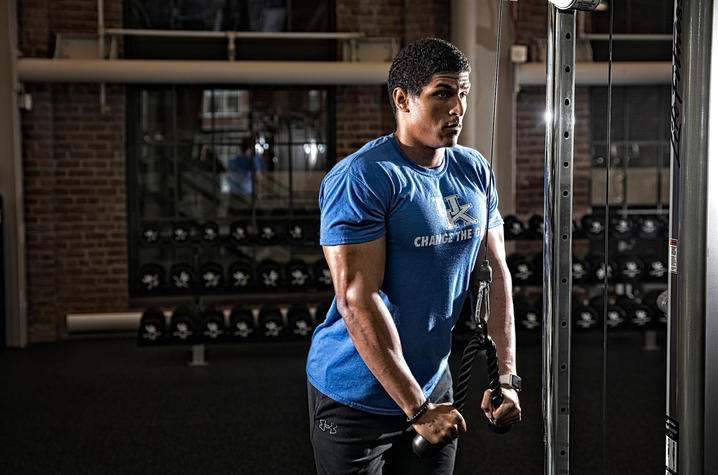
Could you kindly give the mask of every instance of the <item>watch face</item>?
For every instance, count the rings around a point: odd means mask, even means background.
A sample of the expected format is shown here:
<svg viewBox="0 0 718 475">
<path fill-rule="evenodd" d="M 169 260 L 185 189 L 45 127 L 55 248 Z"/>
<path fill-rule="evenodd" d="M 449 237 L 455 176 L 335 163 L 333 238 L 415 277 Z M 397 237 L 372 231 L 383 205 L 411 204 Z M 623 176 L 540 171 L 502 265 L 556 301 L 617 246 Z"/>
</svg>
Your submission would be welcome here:
<svg viewBox="0 0 718 475">
<path fill-rule="evenodd" d="M 516 375 L 512 375 L 512 381 L 511 385 L 518 391 L 521 391 L 522 387 L 522 379 L 518 376 Z"/>
</svg>

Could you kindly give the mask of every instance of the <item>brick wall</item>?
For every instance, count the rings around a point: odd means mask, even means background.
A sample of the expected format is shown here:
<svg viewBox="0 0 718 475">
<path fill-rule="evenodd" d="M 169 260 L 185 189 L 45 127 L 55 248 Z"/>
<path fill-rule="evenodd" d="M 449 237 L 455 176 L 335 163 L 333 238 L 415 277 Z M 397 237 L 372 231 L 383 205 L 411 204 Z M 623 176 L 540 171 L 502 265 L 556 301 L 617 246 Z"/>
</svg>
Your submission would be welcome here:
<svg viewBox="0 0 718 475">
<path fill-rule="evenodd" d="M 124 148 L 124 86 L 107 86 L 107 103 L 110 113 L 100 113 L 99 85 L 72 84 L 27 84 L 26 89 L 34 98 L 34 110 L 21 113 L 22 129 L 25 205 L 28 314 L 31 342 L 54 340 L 66 336 L 65 317 L 67 313 L 120 311 L 128 309 Z M 89 0 L 33 1 L 18 3 L 19 47 L 24 57 L 52 57 L 53 39 L 57 33 L 94 33 L 97 27 L 96 2 Z M 105 1 L 105 20 L 108 27 L 121 27 L 121 3 Z"/>
</svg>

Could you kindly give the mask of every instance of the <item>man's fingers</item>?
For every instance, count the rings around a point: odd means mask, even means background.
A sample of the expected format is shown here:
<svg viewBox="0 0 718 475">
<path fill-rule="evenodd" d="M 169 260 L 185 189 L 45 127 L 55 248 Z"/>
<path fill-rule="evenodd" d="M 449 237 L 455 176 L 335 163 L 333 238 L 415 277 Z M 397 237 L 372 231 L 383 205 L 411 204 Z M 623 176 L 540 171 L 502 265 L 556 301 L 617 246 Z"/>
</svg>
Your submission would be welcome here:
<svg viewBox="0 0 718 475">
<path fill-rule="evenodd" d="M 483 398 L 481 403 L 481 407 L 484 412 L 490 420 L 493 416 L 493 407 L 491 403 L 491 392 L 487 389 L 484 393 Z"/>
</svg>

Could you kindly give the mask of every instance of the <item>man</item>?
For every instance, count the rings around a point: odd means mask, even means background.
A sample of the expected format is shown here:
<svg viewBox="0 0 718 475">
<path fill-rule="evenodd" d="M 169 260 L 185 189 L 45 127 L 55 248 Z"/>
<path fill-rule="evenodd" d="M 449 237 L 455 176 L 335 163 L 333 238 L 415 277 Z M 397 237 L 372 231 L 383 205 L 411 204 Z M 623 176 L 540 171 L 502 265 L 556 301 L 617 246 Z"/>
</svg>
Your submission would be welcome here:
<svg viewBox="0 0 718 475">
<path fill-rule="evenodd" d="M 430 38 L 411 43 L 396 56 L 389 71 L 388 86 L 397 126 L 395 133 L 372 141 L 338 163 L 324 178 L 319 197 L 321 212 L 321 243 L 332 274 L 336 297 L 324 321 L 315 331 L 307 362 L 310 433 L 319 474 L 381 473 L 452 473 L 458 436 L 466 431 L 465 419 L 452 407 L 452 381 L 448 366 L 452 329 L 458 318 L 476 261 L 484 259 L 481 243 L 486 227 L 489 188 L 488 260 L 494 271 L 489 332 L 497 344 L 500 375 L 516 374 L 511 282 L 505 262 L 502 220 L 497 209 L 497 197 L 487 161 L 476 151 L 457 145 L 470 85 L 468 60 L 456 47 L 442 40 Z M 503 386 L 504 402 L 499 408 L 491 407 L 488 390 L 481 405 L 486 415 L 500 425 L 519 422 L 521 413 L 515 388 Z M 435 457 L 422 460 L 411 452 L 411 441 L 417 432 L 432 444 L 444 445 Z"/>
</svg>

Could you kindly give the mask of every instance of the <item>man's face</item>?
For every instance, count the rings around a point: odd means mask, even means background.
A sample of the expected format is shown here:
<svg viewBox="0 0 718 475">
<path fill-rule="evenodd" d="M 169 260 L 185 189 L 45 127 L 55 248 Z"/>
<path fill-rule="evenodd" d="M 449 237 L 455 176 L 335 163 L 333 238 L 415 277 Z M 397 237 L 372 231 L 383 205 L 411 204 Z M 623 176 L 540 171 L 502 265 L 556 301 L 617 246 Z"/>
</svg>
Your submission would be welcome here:
<svg viewBox="0 0 718 475">
<path fill-rule="evenodd" d="M 463 117 L 466 110 L 467 100 L 467 95 L 470 89 L 469 72 L 461 73 L 438 73 L 433 75 L 428 84 L 424 86 L 418 96 L 408 95 L 408 112 L 396 112 L 402 114 L 400 120 L 404 120 L 405 130 L 415 145 L 421 145 L 434 149 L 456 145 L 461 131 Z"/>
</svg>

